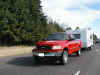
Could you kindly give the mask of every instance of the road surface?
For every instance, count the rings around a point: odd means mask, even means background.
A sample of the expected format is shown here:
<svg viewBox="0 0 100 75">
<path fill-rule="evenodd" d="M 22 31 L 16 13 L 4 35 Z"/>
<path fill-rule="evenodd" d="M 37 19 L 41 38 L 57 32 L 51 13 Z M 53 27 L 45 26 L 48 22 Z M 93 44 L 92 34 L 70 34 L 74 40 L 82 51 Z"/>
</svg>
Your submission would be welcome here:
<svg viewBox="0 0 100 75">
<path fill-rule="evenodd" d="M 70 55 L 69 58 L 68 64 L 63 66 L 64 65 L 59 65 L 52 63 L 42 63 L 38 65 L 36 65 L 32 62 L 35 60 L 32 60 L 32 54 L 28 54 L 16 56 L 2 57 L 0 57 L 0 75 L 100 75 L 100 44 L 98 44 L 94 47 L 96 48 L 91 51 L 82 50 L 84 51 L 82 51 L 82 55 L 79 57 L 77 57 L 74 53 L 71 57 Z"/>
</svg>

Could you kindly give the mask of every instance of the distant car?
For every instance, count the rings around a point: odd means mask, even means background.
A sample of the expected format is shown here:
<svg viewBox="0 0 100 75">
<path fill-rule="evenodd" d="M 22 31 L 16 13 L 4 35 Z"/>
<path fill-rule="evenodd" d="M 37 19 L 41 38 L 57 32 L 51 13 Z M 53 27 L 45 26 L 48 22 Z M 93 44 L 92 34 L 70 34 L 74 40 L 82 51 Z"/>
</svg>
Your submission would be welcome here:
<svg viewBox="0 0 100 75">
<path fill-rule="evenodd" d="M 57 60 L 61 62 L 62 64 L 66 64 L 68 60 L 68 55 L 71 55 L 72 53 L 76 53 L 78 57 L 79 56 L 81 55 L 81 50 L 80 52 L 81 48 L 81 41 L 80 40 L 76 40 L 73 36 L 73 35 L 63 32 L 61 33 L 55 33 L 48 35 L 48 37 L 45 41 L 37 42 L 33 50 L 32 50 L 34 61 L 39 62 L 42 60 Z"/>
</svg>

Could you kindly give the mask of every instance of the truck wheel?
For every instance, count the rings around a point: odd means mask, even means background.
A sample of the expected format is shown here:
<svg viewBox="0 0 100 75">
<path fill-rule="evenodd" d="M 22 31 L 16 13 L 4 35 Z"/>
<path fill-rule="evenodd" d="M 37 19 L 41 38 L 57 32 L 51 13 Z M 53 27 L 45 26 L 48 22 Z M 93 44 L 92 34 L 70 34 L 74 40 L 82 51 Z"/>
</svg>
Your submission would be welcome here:
<svg viewBox="0 0 100 75">
<path fill-rule="evenodd" d="M 76 52 L 77 56 L 81 56 L 81 48 L 78 48 L 80 49 Z"/>
<path fill-rule="evenodd" d="M 62 53 L 61 60 L 61 64 L 63 65 L 67 64 L 68 60 L 68 55 L 67 51 L 65 51 Z"/>
</svg>

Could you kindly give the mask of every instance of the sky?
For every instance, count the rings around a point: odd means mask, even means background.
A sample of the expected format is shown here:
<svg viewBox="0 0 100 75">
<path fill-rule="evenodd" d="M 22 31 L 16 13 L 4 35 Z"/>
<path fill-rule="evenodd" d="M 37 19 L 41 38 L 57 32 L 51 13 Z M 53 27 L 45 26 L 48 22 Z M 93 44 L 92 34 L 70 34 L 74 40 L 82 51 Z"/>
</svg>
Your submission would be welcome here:
<svg viewBox="0 0 100 75">
<path fill-rule="evenodd" d="M 45 14 L 46 15 L 50 18 L 54 19 L 53 20 L 58 22 L 62 27 L 66 28 L 67 26 L 71 26 L 73 30 L 74 29 L 78 26 L 81 28 L 84 28 L 91 27 L 91 28 L 98 37 L 100 38 L 100 33 L 99 35 L 100 31 L 100 28 L 99 30 L 100 26 L 100 0 L 41 0 L 42 3 L 41 4 L 43 8 L 43 11 Z"/>
</svg>

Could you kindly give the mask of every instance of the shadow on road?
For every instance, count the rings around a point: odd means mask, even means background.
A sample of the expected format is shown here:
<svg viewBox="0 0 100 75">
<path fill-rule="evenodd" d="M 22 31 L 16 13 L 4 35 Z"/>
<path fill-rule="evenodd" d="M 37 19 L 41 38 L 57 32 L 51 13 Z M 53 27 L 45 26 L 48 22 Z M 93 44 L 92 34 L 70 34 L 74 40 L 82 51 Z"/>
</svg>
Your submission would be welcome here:
<svg viewBox="0 0 100 75">
<path fill-rule="evenodd" d="M 29 57 L 18 57 L 14 58 L 11 60 L 6 63 L 8 64 L 20 66 L 34 66 L 33 61 L 31 56 Z"/>
<path fill-rule="evenodd" d="M 48 61 L 50 62 L 41 62 L 37 64 L 35 64 L 33 59 L 31 55 L 30 57 L 18 57 L 11 60 L 7 62 L 7 64 L 19 66 L 24 66 L 22 67 L 26 66 L 30 67 L 28 66 L 33 67 L 46 66 L 46 65 L 50 66 L 54 66 L 59 65 L 60 66 L 62 65 L 52 62 Z"/>
</svg>

